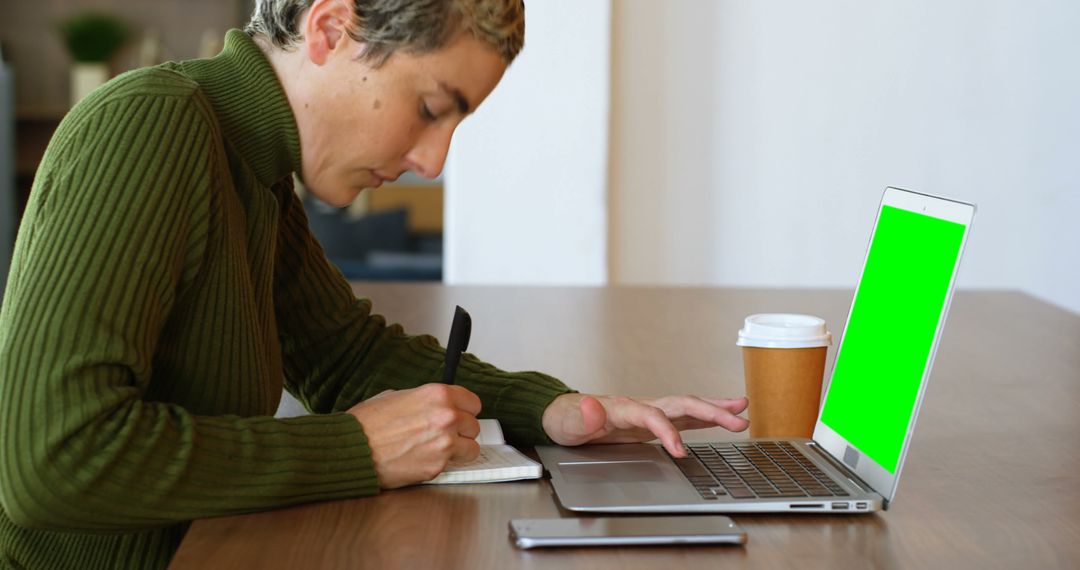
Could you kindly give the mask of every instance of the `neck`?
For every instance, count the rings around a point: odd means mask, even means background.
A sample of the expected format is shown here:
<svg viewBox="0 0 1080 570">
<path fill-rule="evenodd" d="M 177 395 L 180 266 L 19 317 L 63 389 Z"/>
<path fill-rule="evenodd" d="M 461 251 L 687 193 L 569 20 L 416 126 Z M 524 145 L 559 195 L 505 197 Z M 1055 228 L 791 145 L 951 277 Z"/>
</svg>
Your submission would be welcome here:
<svg viewBox="0 0 1080 570">
<path fill-rule="evenodd" d="M 299 118 L 300 114 L 296 104 L 301 98 L 296 88 L 302 73 L 306 55 L 302 44 L 290 50 L 282 49 L 272 45 L 270 41 L 262 36 L 255 36 L 253 40 L 267 58 L 283 88 L 294 115 Z"/>
</svg>

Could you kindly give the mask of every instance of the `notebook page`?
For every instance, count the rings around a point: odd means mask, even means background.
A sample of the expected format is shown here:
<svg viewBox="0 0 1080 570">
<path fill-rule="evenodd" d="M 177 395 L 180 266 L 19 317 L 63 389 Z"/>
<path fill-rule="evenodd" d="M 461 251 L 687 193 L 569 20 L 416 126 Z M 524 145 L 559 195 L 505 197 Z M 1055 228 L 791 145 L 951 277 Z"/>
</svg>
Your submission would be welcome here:
<svg viewBox="0 0 1080 570">
<path fill-rule="evenodd" d="M 482 446 L 487 445 L 500 445 L 505 444 L 505 438 L 498 420 L 490 419 L 482 419 L 477 421 L 479 422 L 481 430 L 475 441 Z"/>
<path fill-rule="evenodd" d="M 481 443 L 480 454 L 476 460 L 463 463 L 452 462 L 439 476 L 426 483 L 435 484 L 494 482 L 538 478 L 542 475 L 542 466 L 523 455 L 511 446 L 505 445 L 501 428 L 496 420 L 481 420 L 481 435 L 476 439 Z"/>
<path fill-rule="evenodd" d="M 543 473 L 540 465 L 521 454 L 508 444 L 497 446 L 483 446 L 477 460 L 464 464 L 451 464 L 436 478 L 427 483 L 431 484 L 476 483 L 496 482 L 539 478 Z"/>
</svg>

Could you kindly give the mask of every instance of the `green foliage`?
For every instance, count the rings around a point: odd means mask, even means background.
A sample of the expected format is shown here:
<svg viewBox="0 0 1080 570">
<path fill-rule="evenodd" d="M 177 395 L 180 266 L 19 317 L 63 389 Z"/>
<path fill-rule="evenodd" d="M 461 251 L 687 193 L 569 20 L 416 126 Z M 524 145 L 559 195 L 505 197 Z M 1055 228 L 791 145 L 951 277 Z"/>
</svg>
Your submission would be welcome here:
<svg viewBox="0 0 1080 570">
<path fill-rule="evenodd" d="M 72 17 L 60 24 L 59 30 L 70 53 L 76 62 L 105 62 L 111 59 L 130 37 L 129 29 L 122 21 L 115 17 L 104 13 L 86 12 Z"/>
</svg>

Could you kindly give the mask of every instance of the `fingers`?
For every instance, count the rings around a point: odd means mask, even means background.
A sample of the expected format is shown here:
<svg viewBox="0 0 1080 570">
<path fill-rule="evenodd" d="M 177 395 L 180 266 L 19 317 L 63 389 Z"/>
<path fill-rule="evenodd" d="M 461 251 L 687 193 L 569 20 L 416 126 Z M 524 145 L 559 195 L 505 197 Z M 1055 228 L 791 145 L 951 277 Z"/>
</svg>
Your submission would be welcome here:
<svg viewBox="0 0 1080 570">
<path fill-rule="evenodd" d="M 448 406 L 468 412 L 475 416 L 481 411 L 482 405 L 479 397 L 467 389 L 461 386 L 437 383 L 429 383 L 414 389 L 419 393 L 423 394 L 430 402 L 431 406 Z"/>
<path fill-rule="evenodd" d="M 737 398 L 701 398 L 703 400 L 725 409 L 734 414 L 744 412 L 748 405 L 748 398 L 744 396 Z"/>
<path fill-rule="evenodd" d="M 367 437 L 379 484 L 384 488 L 394 488 L 430 480 L 443 470 L 449 461 L 466 462 L 475 460 L 481 450 L 475 439 L 480 434 L 480 425 L 476 418 L 481 409 L 480 398 L 463 387 L 438 384 L 429 384 L 414 389 L 383 392 L 347 410 L 362 426 Z"/>
<path fill-rule="evenodd" d="M 442 433 L 474 439 L 478 436 L 481 430 L 479 422 L 474 415 L 468 412 L 448 407 L 432 408 L 426 411 L 426 421 L 432 432 Z"/>
<path fill-rule="evenodd" d="M 474 439 L 465 437 L 455 437 L 449 461 L 462 463 L 474 461 L 480 455 L 480 446 Z"/>
<path fill-rule="evenodd" d="M 653 408 L 647 413 L 645 427 L 658 437 L 665 448 L 672 456 L 679 457 L 684 457 L 686 454 L 679 431 L 670 420 L 663 411 L 657 408 Z"/>
<path fill-rule="evenodd" d="M 746 398 L 730 400 L 705 399 L 692 396 L 662 398 L 656 401 L 657 405 L 666 411 L 668 416 L 676 420 L 685 429 L 695 429 L 717 425 L 732 431 L 742 431 L 748 427 L 748 421 L 735 415 L 745 409 L 746 403 Z M 705 425 L 697 424 L 703 421 Z M 687 419 L 699 421 L 686 421 Z"/>
<path fill-rule="evenodd" d="M 449 413 L 444 422 L 436 422 L 438 427 L 453 433 L 444 432 L 443 438 L 450 443 L 445 449 L 451 462 L 471 462 L 479 456 L 480 448 L 475 439 L 480 434 L 481 428 L 476 416 L 481 410 L 481 401 L 478 396 L 461 386 L 441 384 L 429 384 L 421 388 L 428 391 L 434 400 L 433 404 Z"/>
<path fill-rule="evenodd" d="M 482 406 L 480 398 L 475 394 L 463 387 L 455 385 L 431 384 L 430 386 L 440 387 L 446 389 L 450 404 L 459 409 L 470 413 L 474 416 L 480 413 Z"/>
<path fill-rule="evenodd" d="M 624 416 L 623 421 L 633 426 L 645 428 L 660 440 L 665 449 L 672 455 L 676 457 L 684 457 L 686 454 L 679 431 L 674 425 L 665 412 L 659 408 L 636 401 L 630 401 L 631 403 Z"/>
<path fill-rule="evenodd" d="M 593 434 L 603 429 L 607 421 L 607 414 L 602 404 L 594 396 L 584 396 L 579 404 L 580 420 L 580 435 L 585 436 Z"/>
<path fill-rule="evenodd" d="M 429 422 L 432 428 L 431 438 L 432 448 L 436 455 L 440 455 L 446 460 L 456 462 L 465 462 L 474 460 L 479 455 L 479 446 L 476 439 L 481 430 L 479 422 L 473 415 L 465 411 L 445 408 L 430 412 Z"/>
<path fill-rule="evenodd" d="M 466 412 L 459 412 L 457 419 L 457 433 L 462 437 L 472 439 L 476 439 L 481 431 L 480 424 L 476 417 Z"/>
</svg>

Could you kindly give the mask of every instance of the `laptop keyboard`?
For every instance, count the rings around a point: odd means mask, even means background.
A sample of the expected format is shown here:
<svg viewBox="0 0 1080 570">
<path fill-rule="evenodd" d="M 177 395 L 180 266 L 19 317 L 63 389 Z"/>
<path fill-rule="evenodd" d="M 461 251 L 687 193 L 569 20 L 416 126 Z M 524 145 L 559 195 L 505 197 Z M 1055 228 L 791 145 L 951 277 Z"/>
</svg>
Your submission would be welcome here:
<svg viewBox="0 0 1080 570">
<path fill-rule="evenodd" d="M 788 442 L 767 441 L 705 444 L 688 444 L 689 457 L 672 459 L 705 500 L 712 500 L 728 495 L 736 499 L 807 497 L 812 496 L 849 496 L 846 491 Z"/>
</svg>

